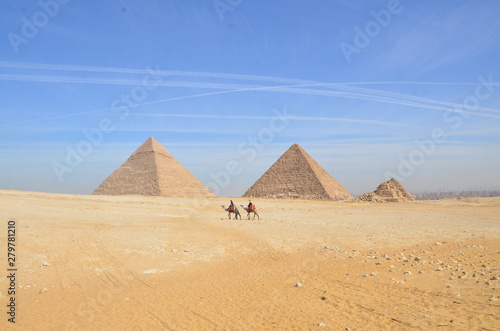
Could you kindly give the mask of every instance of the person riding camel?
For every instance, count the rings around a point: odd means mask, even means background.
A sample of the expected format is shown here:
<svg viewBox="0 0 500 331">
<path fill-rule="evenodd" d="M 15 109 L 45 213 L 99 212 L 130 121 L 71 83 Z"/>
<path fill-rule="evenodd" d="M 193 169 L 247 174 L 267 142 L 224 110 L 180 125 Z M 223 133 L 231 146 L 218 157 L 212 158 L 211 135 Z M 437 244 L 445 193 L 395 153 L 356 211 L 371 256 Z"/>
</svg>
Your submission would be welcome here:
<svg viewBox="0 0 500 331">
<path fill-rule="evenodd" d="M 235 210 L 235 206 L 232 200 L 230 200 L 229 211 L 234 212 Z"/>
<path fill-rule="evenodd" d="M 249 210 L 253 210 L 254 209 L 253 206 L 253 202 L 252 204 L 251 200 L 249 200 L 248 209 Z"/>
</svg>

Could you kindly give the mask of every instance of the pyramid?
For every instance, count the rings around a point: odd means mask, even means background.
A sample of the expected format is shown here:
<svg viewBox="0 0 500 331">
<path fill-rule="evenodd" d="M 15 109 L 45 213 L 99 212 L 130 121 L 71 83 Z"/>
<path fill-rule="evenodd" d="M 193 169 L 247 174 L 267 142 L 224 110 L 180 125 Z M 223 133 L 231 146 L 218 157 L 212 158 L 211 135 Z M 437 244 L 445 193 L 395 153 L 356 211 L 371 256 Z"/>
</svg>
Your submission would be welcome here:
<svg viewBox="0 0 500 331">
<path fill-rule="evenodd" d="M 352 198 L 351 194 L 344 188 L 322 167 L 308 154 L 297 143 L 291 146 L 243 196 L 248 197 L 279 198 L 314 199 L 325 200 L 342 200 Z"/>
<path fill-rule="evenodd" d="M 361 196 L 356 199 L 360 201 L 377 202 L 395 202 L 414 201 L 415 199 L 396 179 L 392 178 L 387 181 L 380 184 L 374 192 L 366 193 Z"/>
<path fill-rule="evenodd" d="M 184 197 L 210 197 L 214 196 L 196 177 L 173 157 L 158 141 L 151 137 L 147 140 L 130 156 L 128 160 L 124 163 L 107 178 L 92 194 L 99 195 L 134 195 L 157 196 Z"/>
</svg>

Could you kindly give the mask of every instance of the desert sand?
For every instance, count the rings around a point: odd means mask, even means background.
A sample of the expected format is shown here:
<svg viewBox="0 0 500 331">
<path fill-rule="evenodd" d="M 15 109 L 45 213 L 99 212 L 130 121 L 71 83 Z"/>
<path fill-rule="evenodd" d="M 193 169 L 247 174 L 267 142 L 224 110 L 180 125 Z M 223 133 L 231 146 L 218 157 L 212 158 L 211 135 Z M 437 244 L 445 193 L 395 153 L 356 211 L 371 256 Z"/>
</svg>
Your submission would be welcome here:
<svg viewBox="0 0 500 331">
<path fill-rule="evenodd" d="M 395 203 L 378 203 L 253 199 L 261 216 L 261 220 L 247 220 L 243 210 L 243 220 L 229 220 L 220 206 L 229 202 L 229 198 L 209 198 L 201 199 L 130 196 L 82 196 L 10 191 L 0 191 L 0 270 L 6 274 L 6 232 L 8 219 L 15 219 L 17 228 L 17 258 L 16 325 L 8 322 L 6 312 L 8 280 L 5 276 L 0 279 L 1 330 L 380 330 L 500 330 L 500 292 L 500 198 L 475 198 Z M 246 198 L 232 198 L 237 205 L 246 204 Z"/>
</svg>

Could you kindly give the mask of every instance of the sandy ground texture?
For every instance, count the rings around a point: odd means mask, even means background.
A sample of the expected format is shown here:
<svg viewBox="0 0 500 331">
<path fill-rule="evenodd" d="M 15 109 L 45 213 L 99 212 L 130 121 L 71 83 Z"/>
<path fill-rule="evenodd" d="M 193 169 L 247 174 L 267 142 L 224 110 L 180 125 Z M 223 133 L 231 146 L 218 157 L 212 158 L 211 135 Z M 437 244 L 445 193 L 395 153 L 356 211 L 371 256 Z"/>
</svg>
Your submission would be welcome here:
<svg viewBox="0 0 500 331">
<path fill-rule="evenodd" d="M 1 330 L 383 330 L 500 330 L 500 198 L 473 198 L 418 202 L 373 204 L 356 202 L 333 202 L 253 199 L 261 218 L 249 221 L 241 207 L 244 220 L 230 220 L 220 206 L 229 202 L 227 198 L 190 199 L 129 196 L 82 196 L 10 191 L 0 191 L 0 275 L 0 326 Z M 10 299 L 7 259 L 7 229 L 9 220 L 16 221 L 16 324 L 8 322 L 7 305 Z M 235 198 L 237 204 L 245 204 L 247 199 Z"/>
</svg>

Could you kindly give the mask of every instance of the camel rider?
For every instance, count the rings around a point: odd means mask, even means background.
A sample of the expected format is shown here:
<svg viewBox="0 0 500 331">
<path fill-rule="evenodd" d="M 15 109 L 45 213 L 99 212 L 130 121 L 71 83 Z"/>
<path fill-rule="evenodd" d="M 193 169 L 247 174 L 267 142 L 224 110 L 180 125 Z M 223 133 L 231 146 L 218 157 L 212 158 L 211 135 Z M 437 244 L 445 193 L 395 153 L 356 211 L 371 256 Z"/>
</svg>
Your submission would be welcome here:
<svg viewBox="0 0 500 331">
<path fill-rule="evenodd" d="M 233 202 L 234 201 L 230 200 L 229 211 L 233 212 L 235 211 L 235 207 Z"/>
<path fill-rule="evenodd" d="M 252 209 L 253 203 L 250 201 L 252 200 L 249 200 L 248 209 L 248 210 L 252 210 L 253 208 Z"/>
</svg>

